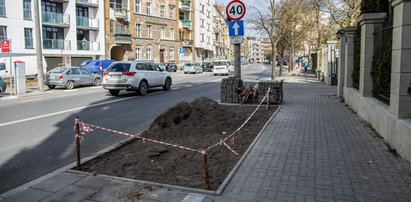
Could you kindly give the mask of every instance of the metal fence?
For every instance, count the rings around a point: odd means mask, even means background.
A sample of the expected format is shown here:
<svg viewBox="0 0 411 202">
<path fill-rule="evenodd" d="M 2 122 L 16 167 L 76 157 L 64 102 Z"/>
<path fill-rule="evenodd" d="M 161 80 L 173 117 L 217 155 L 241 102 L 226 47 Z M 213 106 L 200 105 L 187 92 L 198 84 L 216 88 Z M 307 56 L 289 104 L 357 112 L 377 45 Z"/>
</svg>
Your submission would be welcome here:
<svg viewBox="0 0 411 202">
<path fill-rule="evenodd" d="M 390 6 L 388 14 L 381 24 L 376 24 L 374 34 L 374 50 L 372 70 L 371 72 L 373 83 L 373 88 L 372 93 L 374 97 L 383 102 L 389 105 L 390 99 L 391 70 L 392 44 L 393 20 L 392 12 L 392 8 Z"/>
</svg>

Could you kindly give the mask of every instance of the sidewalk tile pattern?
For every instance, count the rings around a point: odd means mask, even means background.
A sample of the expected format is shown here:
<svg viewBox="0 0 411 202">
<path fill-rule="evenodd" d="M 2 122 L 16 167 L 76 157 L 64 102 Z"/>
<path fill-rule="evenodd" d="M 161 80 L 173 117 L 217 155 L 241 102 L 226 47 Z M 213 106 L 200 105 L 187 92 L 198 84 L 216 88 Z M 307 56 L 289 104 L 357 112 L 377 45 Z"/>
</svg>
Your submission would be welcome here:
<svg viewBox="0 0 411 202">
<path fill-rule="evenodd" d="M 329 87 L 317 82 L 312 78 L 300 77 L 285 84 L 285 101 L 282 108 L 269 126 L 243 164 L 223 194 L 223 196 L 244 201 L 411 201 L 411 165 L 400 157 L 395 157 L 389 152 L 383 140 L 376 138 L 374 134 L 359 117 L 346 108 L 335 94 L 336 87 Z"/>
</svg>

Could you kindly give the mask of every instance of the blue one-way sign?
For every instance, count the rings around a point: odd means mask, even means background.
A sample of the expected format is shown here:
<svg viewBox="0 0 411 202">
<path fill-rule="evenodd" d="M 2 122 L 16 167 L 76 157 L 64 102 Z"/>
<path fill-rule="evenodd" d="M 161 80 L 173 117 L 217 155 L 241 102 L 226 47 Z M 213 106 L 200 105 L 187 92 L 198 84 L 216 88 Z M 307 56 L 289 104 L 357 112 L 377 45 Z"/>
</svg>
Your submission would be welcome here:
<svg viewBox="0 0 411 202">
<path fill-rule="evenodd" d="M 229 36 L 244 36 L 244 25 L 243 20 L 239 20 L 241 21 L 229 21 Z"/>
</svg>

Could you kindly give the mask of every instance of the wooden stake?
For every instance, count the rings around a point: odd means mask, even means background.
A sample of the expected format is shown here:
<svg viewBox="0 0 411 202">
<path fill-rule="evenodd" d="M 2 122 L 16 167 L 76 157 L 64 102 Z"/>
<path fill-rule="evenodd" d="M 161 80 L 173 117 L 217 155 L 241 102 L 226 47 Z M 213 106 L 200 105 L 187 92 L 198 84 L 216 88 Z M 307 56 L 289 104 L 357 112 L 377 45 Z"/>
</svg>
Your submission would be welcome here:
<svg viewBox="0 0 411 202">
<path fill-rule="evenodd" d="M 78 136 L 80 133 L 80 127 L 79 118 L 80 117 L 76 116 L 75 121 L 75 135 L 76 145 L 77 163 L 76 168 L 77 170 L 81 170 L 80 159 L 81 159 L 80 156 L 80 138 Z"/>
<path fill-rule="evenodd" d="M 210 189 L 209 178 L 208 165 L 208 161 L 207 154 L 203 154 L 203 162 L 204 178 L 205 182 L 204 187 L 206 190 L 210 190 L 211 188 Z"/>
</svg>

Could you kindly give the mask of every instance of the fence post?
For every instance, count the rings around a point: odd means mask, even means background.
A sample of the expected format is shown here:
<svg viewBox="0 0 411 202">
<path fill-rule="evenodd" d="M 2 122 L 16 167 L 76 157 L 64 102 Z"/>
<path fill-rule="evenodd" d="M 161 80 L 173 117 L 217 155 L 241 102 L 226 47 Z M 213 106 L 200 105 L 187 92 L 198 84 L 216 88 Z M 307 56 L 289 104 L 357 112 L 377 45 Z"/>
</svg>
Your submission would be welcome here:
<svg viewBox="0 0 411 202">
<path fill-rule="evenodd" d="M 266 109 L 267 111 L 270 107 L 270 100 L 271 92 L 271 88 L 269 87 L 266 95 L 267 97 L 267 105 Z"/>
<path fill-rule="evenodd" d="M 80 136 L 79 138 L 80 132 L 80 123 L 79 116 L 76 116 L 75 119 L 75 134 L 76 148 L 76 152 L 77 160 L 76 158 L 77 162 L 76 169 L 79 170 L 81 169 L 80 160 Z"/>
<path fill-rule="evenodd" d="M 210 190 L 211 188 L 210 189 L 209 178 L 208 162 L 208 159 L 207 154 L 203 154 L 202 157 L 203 155 L 203 162 L 204 178 L 204 187 L 206 190 Z"/>
</svg>

